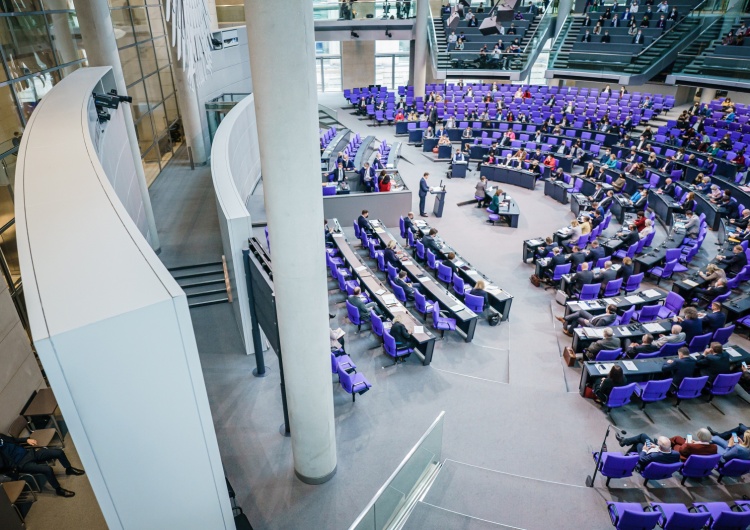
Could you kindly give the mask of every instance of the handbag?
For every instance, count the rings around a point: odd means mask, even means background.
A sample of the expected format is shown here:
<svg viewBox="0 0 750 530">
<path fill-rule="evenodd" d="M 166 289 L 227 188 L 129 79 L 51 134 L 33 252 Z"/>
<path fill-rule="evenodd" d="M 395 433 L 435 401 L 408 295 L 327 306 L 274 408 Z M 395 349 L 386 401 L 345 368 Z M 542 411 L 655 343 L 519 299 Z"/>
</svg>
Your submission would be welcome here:
<svg viewBox="0 0 750 530">
<path fill-rule="evenodd" d="M 437 154 L 439 150 L 438 147 L 434 147 L 432 150 L 433 153 Z"/>
<path fill-rule="evenodd" d="M 563 358 L 566 364 L 566 366 L 571 367 L 575 366 L 576 362 L 576 358 L 575 353 L 572 347 L 569 346 L 564 348 L 563 353 Z"/>
<path fill-rule="evenodd" d="M 540 277 L 535 274 L 532 274 L 530 277 L 530 282 L 536 287 L 540 287 L 541 283 L 541 281 Z"/>
</svg>

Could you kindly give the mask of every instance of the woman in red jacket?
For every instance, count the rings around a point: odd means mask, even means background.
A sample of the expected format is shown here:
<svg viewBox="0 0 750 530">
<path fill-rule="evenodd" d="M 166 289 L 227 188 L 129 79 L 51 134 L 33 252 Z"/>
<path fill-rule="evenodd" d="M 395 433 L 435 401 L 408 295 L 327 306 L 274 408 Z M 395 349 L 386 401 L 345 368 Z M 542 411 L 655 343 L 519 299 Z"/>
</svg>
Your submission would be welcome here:
<svg viewBox="0 0 750 530">
<path fill-rule="evenodd" d="M 380 192 L 389 192 L 391 189 L 391 180 L 389 175 L 388 174 L 384 174 L 380 180 L 380 184 L 379 189 Z M 384 171 L 381 173 L 385 173 Z"/>
</svg>

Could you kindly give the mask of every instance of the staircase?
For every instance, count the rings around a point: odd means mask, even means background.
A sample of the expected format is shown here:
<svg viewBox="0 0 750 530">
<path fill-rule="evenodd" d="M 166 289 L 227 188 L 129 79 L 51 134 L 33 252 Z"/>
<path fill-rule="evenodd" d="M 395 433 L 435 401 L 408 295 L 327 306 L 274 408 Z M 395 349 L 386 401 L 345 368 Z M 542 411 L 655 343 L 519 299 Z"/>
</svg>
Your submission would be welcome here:
<svg viewBox="0 0 750 530">
<path fill-rule="evenodd" d="M 676 53 L 675 45 L 702 23 L 699 18 L 687 18 L 682 21 L 676 26 L 674 30 L 664 35 L 656 41 L 646 52 L 639 56 L 623 69 L 625 74 L 635 75 L 641 73 L 662 57 L 670 53 Z"/>
<path fill-rule="evenodd" d="M 720 20 L 717 20 L 695 41 L 683 52 L 679 55 L 672 68 L 672 72 L 693 75 L 700 75 L 703 66 L 707 56 L 715 50 L 716 46 L 721 43 L 721 35 L 722 25 Z"/>
<path fill-rule="evenodd" d="M 168 269 L 179 285 L 187 295 L 189 308 L 193 308 L 229 302 L 226 286 L 224 269 L 222 261 L 175 267 Z"/>
<path fill-rule="evenodd" d="M 450 59 L 447 48 L 447 37 L 445 33 L 445 26 L 442 17 L 436 15 L 433 20 L 438 50 L 437 64 L 438 70 L 446 70 L 451 68 Z"/>
<path fill-rule="evenodd" d="M 552 69 L 559 69 L 563 70 L 568 68 L 569 55 L 583 25 L 583 17 L 568 16 L 550 55 L 554 58 L 550 67 Z"/>
</svg>

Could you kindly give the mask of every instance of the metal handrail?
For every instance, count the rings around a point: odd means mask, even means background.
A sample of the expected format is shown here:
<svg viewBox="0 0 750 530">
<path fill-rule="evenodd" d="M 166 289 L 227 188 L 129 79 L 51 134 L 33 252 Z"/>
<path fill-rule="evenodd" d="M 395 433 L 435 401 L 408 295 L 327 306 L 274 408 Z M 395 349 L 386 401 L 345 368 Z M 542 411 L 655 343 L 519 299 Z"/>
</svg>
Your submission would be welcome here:
<svg viewBox="0 0 750 530">
<path fill-rule="evenodd" d="M 656 39 L 639 53 L 634 57 L 634 60 L 638 58 L 665 37 L 675 30 L 679 26 L 689 18 L 691 14 L 693 14 L 701 9 L 703 5 L 709 1 L 707 0 L 703 0 L 699 4 L 689 11 L 687 15 L 680 20 L 669 29 L 665 32 L 664 32 Z"/>
<path fill-rule="evenodd" d="M 719 17 L 712 22 L 697 36 L 695 40 L 697 41 L 701 39 L 705 33 L 712 29 L 715 24 L 722 22 L 722 17 Z M 698 54 L 694 55 L 688 54 L 681 51 L 678 52 L 678 56 L 692 56 L 696 57 L 701 54 L 705 52 L 705 48 L 703 51 Z M 711 39 L 710 43 L 711 42 L 717 39 Z"/>
<path fill-rule="evenodd" d="M 528 49 L 540 28 L 541 27 L 545 17 L 548 15 L 548 12 L 551 13 L 553 2 L 550 1 L 547 6 L 543 13 L 538 24 L 534 30 L 522 52 L 522 56 L 526 54 Z"/>
<path fill-rule="evenodd" d="M 553 48 L 559 41 L 559 45 L 556 51 L 553 49 L 550 50 L 550 64 L 554 64 L 559 56 L 561 48 L 569 34 L 574 23 L 575 17 L 569 14 L 566 20 L 569 21 L 566 28 L 563 29 L 566 31 L 560 33 L 557 38 L 553 44 Z"/>
</svg>

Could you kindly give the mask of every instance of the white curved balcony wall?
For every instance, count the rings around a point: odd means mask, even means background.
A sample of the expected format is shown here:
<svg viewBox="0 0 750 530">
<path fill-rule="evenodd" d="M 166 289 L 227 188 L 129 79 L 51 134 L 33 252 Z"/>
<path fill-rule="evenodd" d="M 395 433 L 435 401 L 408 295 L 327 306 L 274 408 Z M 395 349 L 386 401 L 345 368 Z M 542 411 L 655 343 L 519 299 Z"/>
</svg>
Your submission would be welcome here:
<svg viewBox="0 0 750 530">
<path fill-rule="evenodd" d="M 242 250 L 248 248 L 247 240 L 252 236 L 252 224 L 250 215 L 246 207 L 246 202 L 261 171 L 254 102 L 254 96 L 250 95 L 238 103 L 226 116 L 217 130 L 211 150 L 211 169 L 216 198 L 223 246 L 233 292 L 233 309 L 248 355 L 254 351 L 251 333 L 251 321 Z"/>
<path fill-rule="evenodd" d="M 110 68 L 83 68 L 62 79 L 40 102 L 26 128 L 18 156 L 16 210 L 20 264 L 33 340 L 108 525 L 112 529 L 201 528 L 234 528 L 226 486 L 186 297 L 152 250 L 118 193 L 131 189 L 117 177 L 112 185 L 97 153 L 101 153 L 107 168 L 119 168 L 117 150 L 112 148 L 127 108 L 122 104 L 99 134 L 90 111 L 91 91 L 109 87 Z M 119 160 L 127 158 L 122 150 Z"/>
</svg>

